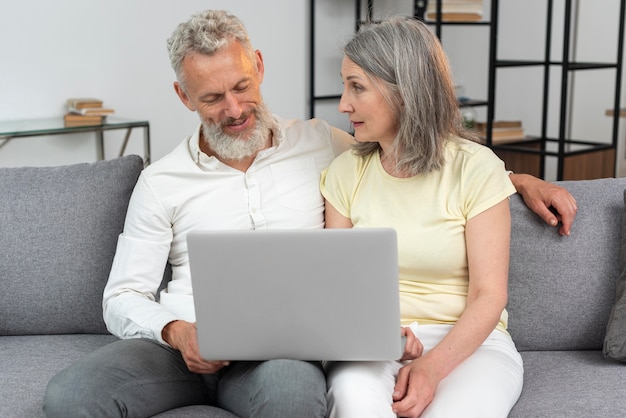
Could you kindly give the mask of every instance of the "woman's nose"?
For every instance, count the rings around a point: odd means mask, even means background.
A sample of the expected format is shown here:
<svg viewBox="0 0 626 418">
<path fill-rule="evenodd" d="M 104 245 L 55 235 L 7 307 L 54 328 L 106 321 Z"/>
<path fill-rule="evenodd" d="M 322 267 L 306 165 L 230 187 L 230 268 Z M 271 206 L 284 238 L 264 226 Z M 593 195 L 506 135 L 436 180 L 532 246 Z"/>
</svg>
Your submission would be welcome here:
<svg viewBox="0 0 626 418">
<path fill-rule="evenodd" d="M 343 93 L 339 102 L 338 109 L 339 113 L 349 113 L 353 111 L 353 107 L 349 104 L 347 98 L 346 100 L 344 96 Z"/>
</svg>

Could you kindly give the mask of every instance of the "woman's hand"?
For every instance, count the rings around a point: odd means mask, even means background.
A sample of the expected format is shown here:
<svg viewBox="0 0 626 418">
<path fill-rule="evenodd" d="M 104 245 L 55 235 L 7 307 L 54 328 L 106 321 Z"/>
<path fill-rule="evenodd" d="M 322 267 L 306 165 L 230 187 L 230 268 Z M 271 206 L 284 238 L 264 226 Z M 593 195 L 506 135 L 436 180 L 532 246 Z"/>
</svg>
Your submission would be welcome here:
<svg viewBox="0 0 626 418">
<path fill-rule="evenodd" d="M 406 365 L 399 370 L 397 380 L 392 397 L 393 401 L 392 408 L 395 413 L 400 417 L 405 417 L 418 418 L 432 401 L 440 378 L 440 374 L 428 361 L 425 357 L 420 357 Z"/>
<path fill-rule="evenodd" d="M 552 226 L 558 226 L 560 223 L 559 234 L 563 236 L 569 236 L 572 225 L 576 216 L 578 207 L 576 200 L 567 189 L 552 183 L 537 178 L 527 174 L 511 174 L 510 178 L 519 193 L 528 207 L 539 216 L 548 224 Z"/>
<path fill-rule="evenodd" d="M 423 352 L 423 346 L 422 344 L 409 327 L 401 327 L 401 336 L 405 337 L 405 343 L 402 358 L 401 356 L 400 361 L 414 360 L 422 356 Z"/>
</svg>

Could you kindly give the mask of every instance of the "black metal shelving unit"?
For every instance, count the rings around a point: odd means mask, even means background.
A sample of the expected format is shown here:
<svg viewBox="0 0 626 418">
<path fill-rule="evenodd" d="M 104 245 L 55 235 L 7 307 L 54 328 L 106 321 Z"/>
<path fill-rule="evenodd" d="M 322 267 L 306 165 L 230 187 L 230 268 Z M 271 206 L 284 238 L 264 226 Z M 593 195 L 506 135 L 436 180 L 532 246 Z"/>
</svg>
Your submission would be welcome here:
<svg viewBox="0 0 626 418">
<path fill-rule="evenodd" d="M 315 0 L 310 0 L 310 43 L 309 47 L 310 53 L 310 82 L 309 89 L 310 105 L 309 118 L 315 117 L 315 105 L 320 101 L 328 101 L 339 100 L 342 95 L 316 95 L 315 68 Z M 437 2 L 437 20 L 425 22 L 433 26 L 436 34 L 441 40 L 444 25 L 454 26 L 490 26 L 490 21 L 442 21 L 441 16 L 442 4 L 441 0 L 433 0 Z M 373 16 L 374 0 L 355 0 L 355 32 L 364 21 L 364 15 L 366 21 L 373 21 Z M 423 20 L 427 0 L 413 0 L 413 17 Z M 488 105 L 488 100 L 484 99 L 472 99 L 459 104 L 461 107 L 476 107 Z"/>
<path fill-rule="evenodd" d="M 513 155 L 531 155 L 539 162 L 536 172 L 518 164 L 516 171 L 527 172 L 545 179 L 546 156 L 557 157 L 557 180 L 565 180 L 564 174 L 567 158 L 579 155 L 609 150 L 616 152 L 619 128 L 621 81 L 623 56 L 625 1 L 621 1 L 618 19 L 618 44 L 615 62 L 606 63 L 584 62 L 574 62 L 569 59 L 572 33 L 572 0 L 564 0 L 563 48 L 561 61 L 551 60 L 551 48 L 553 33 L 552 23 L 554 11 L 554 0 L 547 0 L 546 26 L 544 60 L 500 60 L 497 55 L 499 27 L 499 0 L 490 0 L 490 19 L 478 21 L 442 21 L 442 0 L 429 0 L 436 2 L 436 19 L 427 23 L 433 26 L 437 36 L 441 39 L 444 26 L 485 26 L 489 28 L 489 54 L 487 98 L 463 102 L 459 106 L 486 107 L 487 135 L 484 142 L 506 161 Z M 497 73 L 508 68 L 521 68 L 524 67 L 543 67 L 543 94 L 541 118 L 541 132 L 518 143 L 502 144 L 493 144 L 491 132 L 496 113 L 496 87 Z M 615 69 L 615 94 L 613 98 L 613 129 L 610 143 L 603 143 L 567 138 L 567 108 L 570 79 L 570 73 L 574 71 L 589 71 L 596 69 Z M 558 136 L 548 137 L 548 117 L 550 82 L 550 75 L 552 67 L 561 67 L 561 78 L 560 103 L 558 115 Z M 315 117 L 315 106 L 318 101 L 339 100 L 340 94 L 319 96 L 315 94 L 315 0 L 310 0 L 310 117 Z M 364 6 L 362 0 L 355 0 L 355 31 L 364 19 L 372 21 L 373 15 L 374 0 L 366 0 Z M 425 0 L 413 0 L 413 17 L 424 18 Z M 556 144 L 557 151 L 549 149 L 548 144 Z M 615 174 L 615 156 L 613 155 L 612 173 Z"/>
<path fill-rule="evenodd" d="M 618 21 L 618 43 L 615 62 L 608 63 L 592 62 L 575 62 L 570 60 L 570 51 L 572 36 L 572 0 L 564 1 L 563 40 L 561 61 L 551 60 L 551 49 L 553 34 L 552 22 L 554 13 L 554 0 L 547 0 L 546 28 L 543 60 L 501 60 L 497 58 L 499 26 L 499 0 L 491 0 L 491 18 L 489 80 L 487 106 L 487 134 L 486 143 L 498 153 L 534 155 L 538 159 L 539 172 L 534 174 L 545 179 L 546 156 L 556 157 L 557 167 L 556 180 L 571 180 L 584 178 L 565 174 L 567 159 L 578 155 L 617 149 L 623 53 L 625 2 L 621 0 Z M 538 136 L 529 136 L 528 141 L 506 145 L 502 144 L 495 145 L 492 141 L 491 132 L 496 110 L 496 83 L 498 70 L 522 67 L 543 67 L 543 96 L 541 118 L 541 131 Z M 575 71 L 586 71 L 595 69 L 615 69 L 615 91 L 613 99 L 613 123 L 611 143 L 601 143 L 567 138 L 567 108 L 570 89 L 571 73 Z M 548 135 L 548 113 L 551 69 L 559 66 L 561 70 L 558 118 L 558 134 L 555 138 Z M 612 168 L 608 176 L 615 176 L 615 154 L 612 158 Z M 557 151 L 547 149 L 549 143 L 556 144 Z M 579 148 L 574 150 L 572 144 Z"/>
</svg>

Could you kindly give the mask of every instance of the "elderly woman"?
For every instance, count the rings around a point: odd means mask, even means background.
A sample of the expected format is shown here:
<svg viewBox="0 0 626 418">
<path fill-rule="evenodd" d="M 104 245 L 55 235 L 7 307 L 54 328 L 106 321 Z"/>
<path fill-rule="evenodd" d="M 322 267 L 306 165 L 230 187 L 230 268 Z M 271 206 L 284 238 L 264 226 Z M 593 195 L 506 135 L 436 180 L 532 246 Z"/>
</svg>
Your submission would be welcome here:
<svg viewBox="0 0 626 418">
<path fill-rule="evenodd" d="M 344 88 L 338 110 L 349 115 L 358 145 L 337 158 L 323 174 L 321 184 L 326 203 L 326 228 L 394 227 L 398 236 L 402 333 L 407 337 L 404 356 L 396 361 L 331 363 L 328 367 L 329 417 L 506 417 L 520 395 L 523 379 L 523 363 L 507 330 L 507 289 L 510 231 L 509 197 L 515 190 L 501 160 L 488 148 L 473 141 L 474 135 L 464 129 L 460 119 L 450 69 L 439 41 L 425 24 L 409 18 L 391 18 L 379 24 L 367 25 L 346 45 L 341 70 Z"/>
</svg>

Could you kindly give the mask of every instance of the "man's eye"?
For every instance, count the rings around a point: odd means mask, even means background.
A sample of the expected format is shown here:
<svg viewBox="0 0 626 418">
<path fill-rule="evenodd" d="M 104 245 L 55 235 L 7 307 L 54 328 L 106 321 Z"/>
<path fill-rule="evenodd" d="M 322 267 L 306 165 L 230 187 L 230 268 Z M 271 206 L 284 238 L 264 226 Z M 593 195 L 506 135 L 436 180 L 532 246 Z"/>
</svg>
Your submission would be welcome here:
<svg viewBox="0 0 626 418">
<path fill-rule="evenodd" d="M 220 98 L 219 96 L 214 96 L 212 97 L 208 97 L 203 100 L 204 103 L 209 104 L 213 104 L 218 102 Z"/>
</svg>

